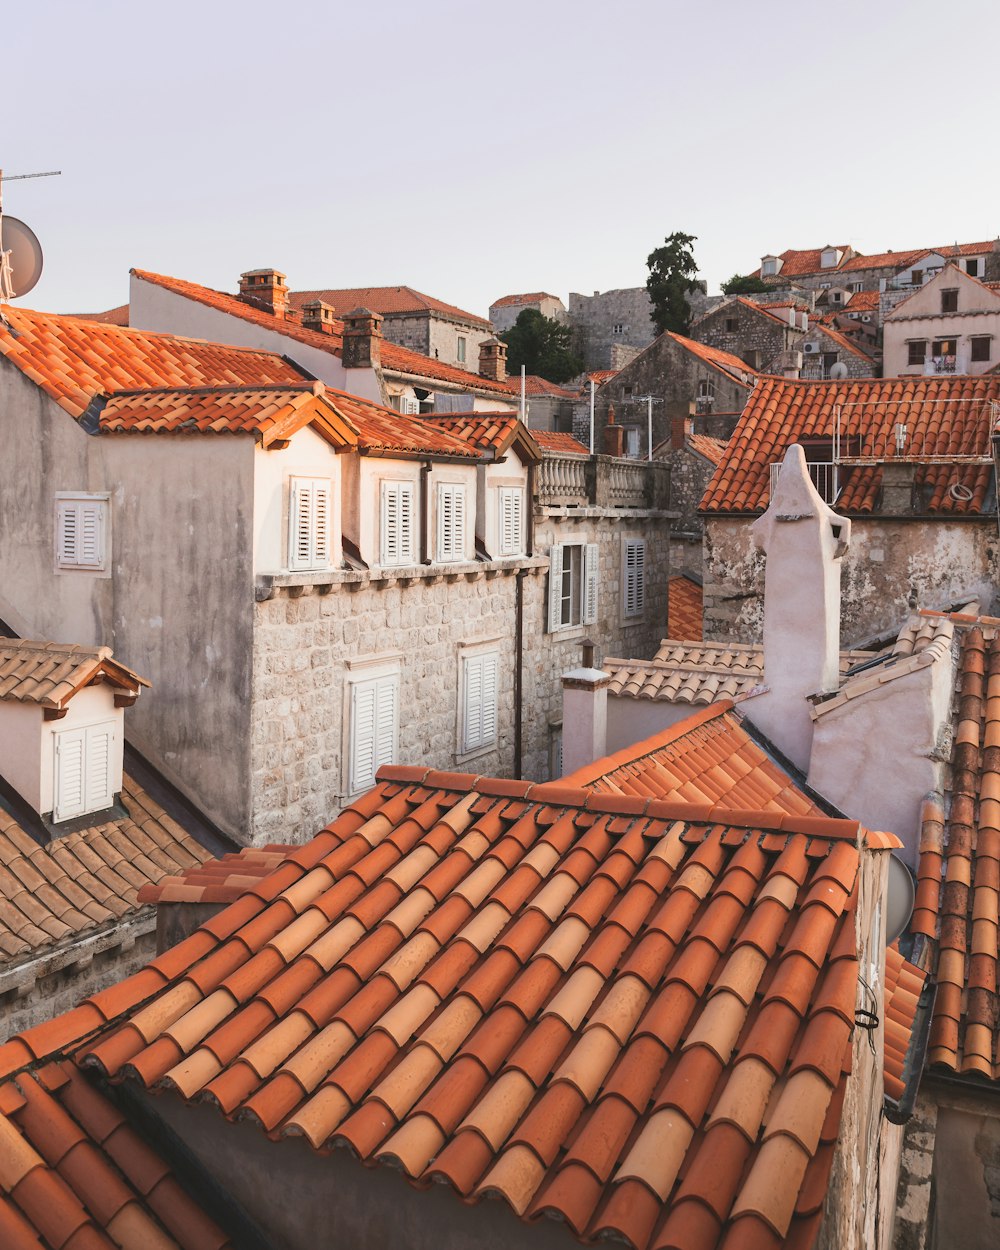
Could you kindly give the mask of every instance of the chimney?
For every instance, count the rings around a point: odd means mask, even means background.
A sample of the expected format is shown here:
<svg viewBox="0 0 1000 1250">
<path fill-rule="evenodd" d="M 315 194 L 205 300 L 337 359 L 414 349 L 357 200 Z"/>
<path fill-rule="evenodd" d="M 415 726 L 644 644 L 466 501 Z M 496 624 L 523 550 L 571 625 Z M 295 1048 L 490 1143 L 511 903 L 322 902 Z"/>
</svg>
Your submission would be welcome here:
<svg viewBox="0 0 1000 1250">
<path fill-rule="evenodd" d="M 345 369 L 362 368 L 380 368 L 381 327 L 382 316 L 368 309 L 359 307 L 344 316 L 343 320 L 344 328 L 343 333 L 342 362 Z"/>
<path fill-rule="evenodd" d="M 791 379 L 799 379 L 803 363 L 803 354 L 800 350 L 790 349 L 779 354 L 775 362 L 776 367 L 775 372 L 780 371 L 783 377 Z"/>
<path fill-rule="evenodd" d="M 594 645 L 588 640 L 583 640 L 583 666 L 567 673 L 562 677 L 563 695 L 562 761 L 564 776 L 574 772 L 605 756 L 607 752 L 607 691 L 611 680 L 609 675 L 594 665 Z"/>
<path fill-rule="evenodd" d="M 681 415 L 672 417 L 671 424 L 671 450 L 679 450 L 685 447 L 687 438 L 693 434 L 693 418 L 689 415 Z"/>
<path fill-rule="evenodd" d="M 807 698 L 814 693 L 834 691 L 839 687 L 841 560 L 849 547 L 851 522 L 835 513 L 820 497 L 811 481 L 803 449 L 795 444 L 788 449 L 767 511 L 751 525 L 752 542 L 766 554 L 764 606 L 764 692 L 746 703 L 746 714 L 799 769 L 808 773 L 812 745 L 813 723 Z"/>
<path fill-rule="evenodd" d="M 337 328 L 337 319 L 334 307 L 321 300 L 314 300 L 302 305 L 302 327 L 321 333 L 328 334 L 334 333 Z"/>
<path fill-rule="evenodd" d="M 502 383 L 507 377 L 506 366 L 507 344 L 494 336 L 480 343 L 479 352 L 479 371 L 480 376 Z"/>
<path fill-rule="evenodd" d="M 624 430 L 615 424 L 615 413 L 613 404 L 609 404 L 607 422 L 604 432 L 604 455 L 621 458 L 624 453 Z"/>
<path fill-rule="evenodd" d="M 239 296 L 244 302 L 270 312 L 282 318 L 288 310 L 288 290 L 286 284 L 286 275 L 272 268 L 244 272 L 240 277 Z"/>
<path fill-rule="evenodd" d="M 882 487 L 879 513 L 889 516 L 906 516 L 913 515 L 915 508 L 915 463 L 911 461 L 885 461 L 882 465 Z"/>
</svg>

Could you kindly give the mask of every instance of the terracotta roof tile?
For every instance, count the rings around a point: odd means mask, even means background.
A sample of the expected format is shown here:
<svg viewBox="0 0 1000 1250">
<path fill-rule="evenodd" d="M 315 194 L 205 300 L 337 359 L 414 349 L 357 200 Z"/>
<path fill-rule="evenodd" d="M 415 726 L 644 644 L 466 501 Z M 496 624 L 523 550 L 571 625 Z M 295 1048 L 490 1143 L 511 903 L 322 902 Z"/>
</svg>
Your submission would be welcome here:
<svg viewBox="0 0 1000 1250">
<path fill-rule="evenodd" d="M 385 315 L 420 312 L 436 312 L 481 326 L 489 334 L 492 324 L 487 320 L 420 292 L 409 286 L 381 286 L 377 287 L 322 289 L 289 292 L 289 303 L 300 311 L 305 304 L 319 300 L 332 306 L 337 315 L 342 317 L 360 306 Z"/>
<path fill-rule="evenodd" d="M 880 293 L 876 291 L 859 291 L 853 293 L 844 308 L 844 312 L 855 312 L 878 311 L 880 306 Z"/>
<path fill-rule="evenodd" d="M 68 938 L 101 928 L 112 928 L 117 919 L 139 909 L 146 900 L 138 897 L 145 886 L 162 881 L 168 874 L 184 872 L 207 859 L 207 852 L 175 823 L 127 774 L 121 797 L 129 816 L 58 837 L 43 847 L 30 838 L 7 812 L 0 808 L 0 940 L 4 957 L 0 961 L 0 974 L 12 971 L 20 961 L 33 959 Z"/>
<path fill-rule="evenodd" d="M 533 430 L 531 434 L 542 450 L 548 453 L 559 454 L 589 455 L 589 448 L 570 434 L 551 431 Z"/>
<path fill-rule="evenodd" d="M 752 387 L 757 379 L 757 372 L 749 367 L 746 363 L 732 354 L 674 333 L 668 331 L 664 334 L 683 348 L 714 368 L 743 385 Z"/>
<path fill-rule="evenodd" d="M 703 598 L 701 585 L 686 576 L 676 576 L 668 580 L 668 637 L 690 641 L 700 641 L 702 637 L 702 616 Z"/>
<path fill-rule="evenodd" d="M 103 680 L 132 694 L 138 694 L 142 686 L 148 687 L 149 683 L 122 664 L 114 661 L 110 647 L 87 648 L 74 644 L 0 638 L 0 700 L 7 699 L 57 708 L 64 706 L 81 688 L 98 680 Z"/>
<path fill-rule="evenodd" d="M 708 513 L 749 513 L 765 508 L 770 496 L 770 466 L 779 461 L 792 443 L 810 441 L 830 444 L 831 451 L 817 458 L 831 459 L 837 409 L 842 413 L 841 435 L 849 454 L 869 458 L 869 464 L 846 465 L 841 469 L 843 484 L 835 505 L 841 512 L 869 514 L 877 508 L 881 487 L 881 462 L 895 459 L 894 429 L 900 422 L 908 428 L 908 455 L 917 461 L 916 485 L 923 498 L 923 511 L 937 515 L 975 514 L 984 511 L 993 475 L 990 464 L 974 462 L 969 458 L 990 456 L 991 405 L 1000 399 L 1000 379 L 987 376 L 826 381 L 809 381 L 763 378 L 754 390 L 701 501 L 701 510 Z M 966 464 L 920 463 L 922 457 L 965 456 Z M 849 451 L 854 439 L 858 450 Z"/>
<path fill-rule="evenodd" d="M 270 848 L 243 874 L 255 852 L 227 860 L 217 877 L 255 876 L 248 894 L 160 961 L 174 981 L 158 992 L 132 979 L 95 1014 L 126 1013 L 81 1048 L 81 1057 L 111 1073 L 198 1099 L 215 1092 L 228 1114 L 255 1120 L 279 1136 L 301 1134 L 318 1149 L 347 1143 L 368 1163 L 390 1160 L 417 1183 L 444 1176 L 469 1201 L 499 1195 L 527 1219 L 544 1210 L 562 1217 L 587 1241 L 605 1230 L 652 1248 L 698 1209 L 710 1211 L 718 1233 L 734 1226 L 763 1237 L 795 1235 L 808 1168 L 810 1190 L 822 1191 L 833 1158 L 822 1137 L 842 1077 L 850 1029 L 839 1002 L 856 978 L 852 887 L 858 866 L 857 824 L 808 817 L 812 805 L 782 806 L 784 781 L 767 759 L 746 756 L 747 739 L 730 712 L 714 709 L 701 723 L 726 737 L 689 766 L 715 769 L 736 756 L 775 796 L 771 810 L 728 816 L 721 802 L 711 825 L 657 814 L 669 805 L 615 786 L 661 748 L 605 761 L 607 777 L 582 790 L 569 778 L 560 803 L 550 786 L 500 785 L 421 770 L 387 769 L 361 811 L 349 809 L 308 848 Z M 220 987 L 260 960 L 266 942 L 270 960 L 236 997 Z M 765 1128 L 767 1093 L 775 1073 L 791 1091 Z M 276 858 L 275 889 L 261 876 L 265 856 Z M 307 964 L 315 970 L 296 990 L 288 979 Z M 776 1150 L 791 1153 L 782 1170 L 770 1171 Z M 776 1028 L 778 1010 L 790 1011 L 795 1027 Z M 785 948 L 778 942 L 792 915 L 799 916 Z M 768 1070 L 761 1065 L 757 1037 L 766 1037 Z M 335 910 L 320 905 L 349 886 Z M 342 932 L 330 954 L 310 957 Z M 267 1002 L 264 1032 L 254 1013 Z M 187 879 L 208 882 L 209 867 Z M 713 1105 L 728 1117 L 708 1121 Z M 754 1180 L 766 1165 L 768 1187 Z"/>
<path fill-rule="evenodd" d="M 813 327 L 813 331 L 821 337 L 825 337 L 832 344 L 840 349 L 848 351 L 862 360 L 869 366 L 874 367 L 871 353 L 865 350 L 856 342 L 830 324 L 825 324 L 821 326 Z"/>
<path fill-rule="evenodd" d="M 500 297 L 491 304 L 490 308 L 513 306 L 538 303 L 546 299 L 559 299 L 557 297 L 545 292 L 536 292 L 524 294 L 513 294 Z"/>
<path fill-rule="evenodd" d="M 516 414 L 502 413 L 467 413 L 422 418 L 420 423 L 441 431 L 454 438 L 468 443 L 477 453 L 492 452 L 494 456 L 502 456 L 512 444 L 516 442 L 523 458 L 531 460 L 541 459 L 541 450 L 532 432 L 522 425 Z"/>
<path fill-rule="evenodd" d="M 84 321 L 74 318 L 10 307 L 5 310 L 6 325 L 0 323 L 0 353 L 35 382 L 74 417 L 81 418 L 94 396 L 124 390 L 170 387 L 267 386 L 278 383 L 298 385 L 304 380 L 301 370 L 275 354 Z"/>
<path fill-rule="evenodd" d="M 297 312 L 289 313 L 280 318 L 267 309 L 247 303 L 236 296 L 183 280 L 133 268 L 132 273 L 141 280 L 217 310 L 264 327 L 296 341 L 339 356 L 342 346 L 342 323 L 335 323 L 331 333 L 309 329 L 303 326 Z M 497 382 L 449 365 L 383 339 L 380 348 L 383 371 L 437 380 L 473 391 L 499 392 L 509 399 L 510 395 L 506 382 Z"/>
<path fill-rule="evenodd" d="M 548 397 L 575 401 L 580 399 L 580 391 L 568 389 L 547 379 L 537 375 L 525 375 L 525 394 L 527 398 L 544 398 Z M 515 396 L 519 396 L 521 392 L 521 379 L 519 374 L 513 374 L 506 379 L 509 388 Z"/>
<path fill-rule="evenodd" d="M 718 466 L 721 461 L 725 452 L 727 441 L 701 434 L 693 434 L 688 436 L 686 442 L 687 446 Z"/>
</svg>

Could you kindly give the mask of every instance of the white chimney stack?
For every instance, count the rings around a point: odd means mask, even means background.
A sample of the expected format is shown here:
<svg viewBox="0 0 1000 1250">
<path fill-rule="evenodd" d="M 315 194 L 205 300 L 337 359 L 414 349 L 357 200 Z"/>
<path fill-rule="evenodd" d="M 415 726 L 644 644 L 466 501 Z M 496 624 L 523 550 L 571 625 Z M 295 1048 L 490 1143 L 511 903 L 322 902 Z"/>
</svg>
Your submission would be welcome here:
<svg viewBox="0 0 1000 1250">
<path fill-rule="evenodd" d="M 594 646 L 587 641 L 584 645 L 583 666 L 563 675 L 562 775 L 566 776 L 607 755 L 607 694 L 611 676 L 594 666 Z"/>
<path fill-rule="evenodd" d="M 793 444 L 786 453 L 767 511 L 750 526 L 754 544 L 766 554 L 764 609 L 764 683 L 769 691 L 747 702 L 745 712 L 780 751 L 803 772 L 809 771 L 813 726 L 807 696 L 839 688 L 841 561 L 850 543 L 850 521 L 836 514 L 821 498 L 812 483 L 803 449 Z"/>
</svg>

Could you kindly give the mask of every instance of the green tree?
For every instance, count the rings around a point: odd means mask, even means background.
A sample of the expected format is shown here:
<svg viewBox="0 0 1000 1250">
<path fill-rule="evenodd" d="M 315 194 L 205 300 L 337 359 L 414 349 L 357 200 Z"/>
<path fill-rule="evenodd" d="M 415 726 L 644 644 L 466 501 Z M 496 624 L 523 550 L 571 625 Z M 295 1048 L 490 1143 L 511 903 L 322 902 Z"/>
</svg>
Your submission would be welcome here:
<svg viewBox="0 0 1000 1250">
<path fill-rule="evenodd" d="M 675 232 L 666 237 L 662 246 L 651 252 L 646 261 L 649 272 L 646 285 L 653 307 L 652 318 L 659 332 L 670 331 L 686 335 L 690 320 L 690 308 L 686 296 L 699 287 L 696 279 L 697 267 L 691 248 L 697 237 L 680 232 Z"/>
<path fill-rule="evenodd" d="M 582 372 L 584 362 L 573 350 L 571 328 L 545 316 L 535 309 L 525 309 L 518 316 L 514 325 L 501 336 L 508 346 L 507 363 L 508 373 L 518 375 L 523 365 L 527 374 L 536 375 L 558 384 L 566 381 Z"/>
<path fill-rule="evenodd" d="M 721 291 L 727 295 L 742 295 L 766 292 L 770 287 L 756 275 L 746 275 L 734 274 L 728 281 L 722 284 Z"/>
</svg>

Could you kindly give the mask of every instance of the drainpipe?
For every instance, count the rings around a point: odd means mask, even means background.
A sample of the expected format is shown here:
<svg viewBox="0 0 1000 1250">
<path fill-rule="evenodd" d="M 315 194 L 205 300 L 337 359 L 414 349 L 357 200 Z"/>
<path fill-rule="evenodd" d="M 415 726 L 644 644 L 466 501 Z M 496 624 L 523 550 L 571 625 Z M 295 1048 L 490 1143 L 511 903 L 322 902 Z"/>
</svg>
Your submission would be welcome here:
<svg viewBox="0 0 1000 1250">
<path fill-rule="evenodd" d="M 430 564 L 430 544 L 428 531 L 429 521 L 429 493 L 430 475 L 432 466 L 430 461 L 426 461 L 421 465 L 420 492 L 420 562 L 425 565 Z"/>
<path fill-rule="evenodd" d="M 525 528 L 525 552 L 527 556 L 534 556 L 534 507 L 537 467 L 536 463 L 529 463 L 527 473 L 527 490 Z"/>
<path fill-rule="evenodd" d="M 523 694 L 523 625 L 524 579 L 528 570 L 520 568 L 515 575 L 515 657 L 514 680 L 514 775 L 516 779 L 522 779 L 523 763 L 522 716 Z"/>
</svg>

